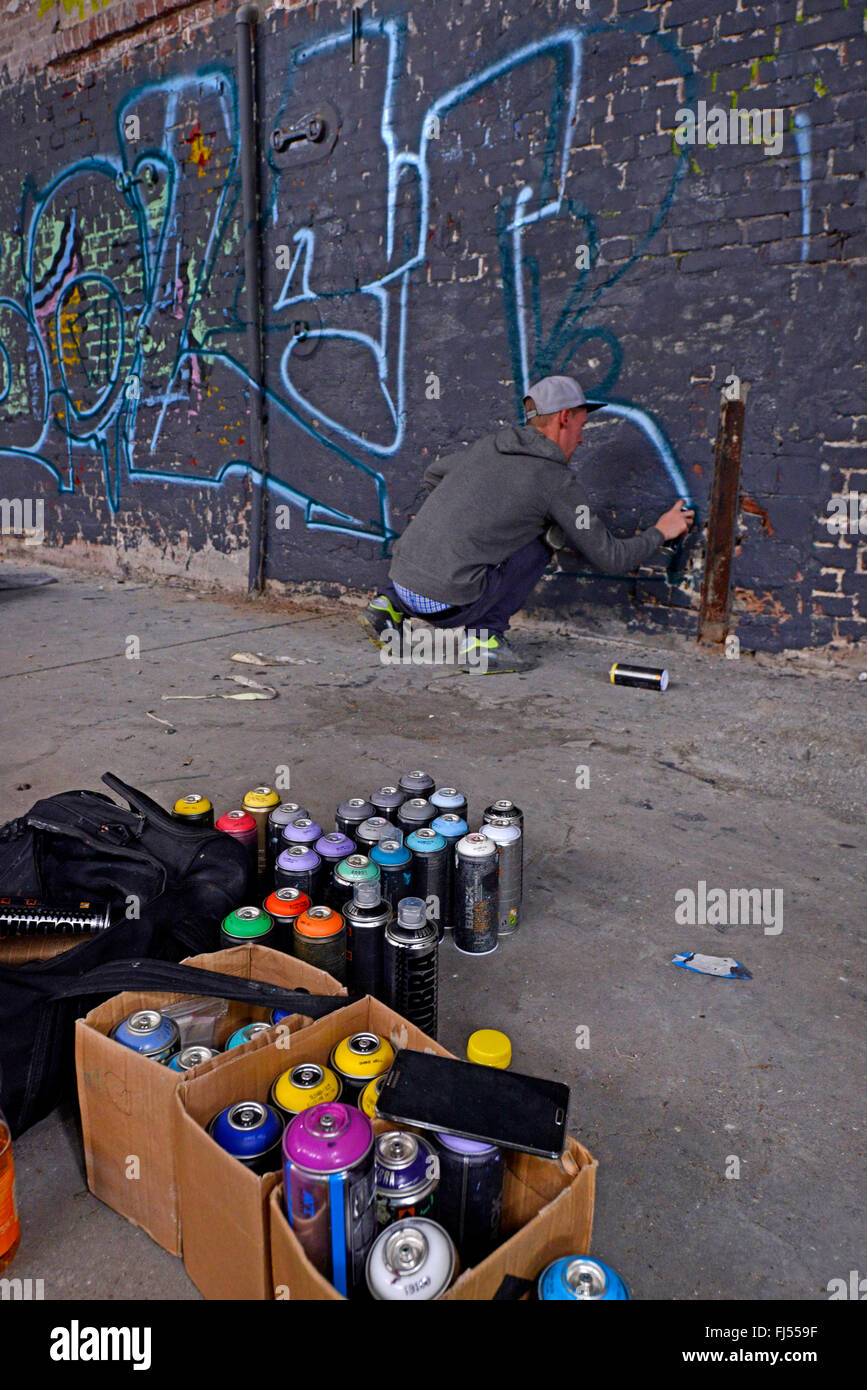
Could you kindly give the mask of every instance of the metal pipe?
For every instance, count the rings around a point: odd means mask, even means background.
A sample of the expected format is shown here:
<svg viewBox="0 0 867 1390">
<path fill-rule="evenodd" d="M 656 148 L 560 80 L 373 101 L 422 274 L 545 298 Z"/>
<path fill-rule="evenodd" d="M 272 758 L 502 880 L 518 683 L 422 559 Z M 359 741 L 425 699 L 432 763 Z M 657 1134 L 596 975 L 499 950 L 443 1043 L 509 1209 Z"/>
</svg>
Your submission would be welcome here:
<svg viewBox="0 0 867 1390">
<path fill-rule="evenodd" d="M 267 455 L 263 407 L 264 397 L 260 226 L 259 221 L 259 157 L 256 111 L 256 48 L 255 29 L 260 13 L 254 4 L 243 4 L 236 12 L 236 67 L 237 71 L 244 244 L 247 367 L 250 380 L 249 409 L 249 431 L 252 474 L 248 595 L 263 591 L 266 535 Z"/>
<path fill-rule="evenodd" d="M 716 444 L 714 475 L 708 518 L 705 568 L 702 588 L 698 640 L 704 643 L 723 643 L 729 626 L 731 603 L 731 572 L 739 506 L 741 457 L 745 409 L 742 398 L 728 399 L 724 395 Z"/>
</svg>

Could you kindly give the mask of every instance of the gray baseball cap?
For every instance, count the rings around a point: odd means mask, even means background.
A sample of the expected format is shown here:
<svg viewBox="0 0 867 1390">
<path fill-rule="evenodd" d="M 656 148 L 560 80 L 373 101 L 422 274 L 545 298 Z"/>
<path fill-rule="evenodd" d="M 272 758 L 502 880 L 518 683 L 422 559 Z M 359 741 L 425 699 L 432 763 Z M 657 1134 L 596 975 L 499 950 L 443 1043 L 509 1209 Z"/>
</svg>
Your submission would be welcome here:
<svg viewBox="0 0 867 1390">
<path fill-rule="evenodd" d="M 580 385 L 576 379 L 566 376 L 549 376 L 539 381 L 529 388 L 526 394 L 534 400 L 535 408 L 527 412 L 525 417 L 528 421 L 538 415 L 549 415 L 565 409 L 582 407 L 590 411 L 601 408 L 605 402 L 588 402 Z"/>
</svg>

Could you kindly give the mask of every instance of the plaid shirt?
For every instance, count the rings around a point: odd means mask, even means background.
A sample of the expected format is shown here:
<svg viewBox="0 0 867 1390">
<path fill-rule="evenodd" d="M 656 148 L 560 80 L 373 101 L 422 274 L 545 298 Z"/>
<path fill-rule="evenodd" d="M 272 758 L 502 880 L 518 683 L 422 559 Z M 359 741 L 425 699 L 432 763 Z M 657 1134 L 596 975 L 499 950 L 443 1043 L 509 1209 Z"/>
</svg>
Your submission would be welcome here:
<svg viewBox="0 0 867 1390">
<path fill-rule="evenodd" d="M 394 587 L 403 603 L 415 612 L 420 614 L 429 613 L 434 614 L 448 609 L 450 605 L 436 601 L 407 589 L 396 583 Z"/>
</svg>

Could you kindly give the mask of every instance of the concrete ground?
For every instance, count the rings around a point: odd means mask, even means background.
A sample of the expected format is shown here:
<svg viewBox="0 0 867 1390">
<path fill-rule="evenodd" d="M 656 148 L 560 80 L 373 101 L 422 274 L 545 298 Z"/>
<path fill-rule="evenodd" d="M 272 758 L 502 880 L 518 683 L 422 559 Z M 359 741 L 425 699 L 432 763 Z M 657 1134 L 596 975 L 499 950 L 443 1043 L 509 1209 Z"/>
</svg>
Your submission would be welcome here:
<svg viewBox="0 0 867 1390">
<path fill-rule="evenodd" d="M 622 1273 L 639 1299 L 825 1299 L 828 1281 L 864 1268 L 863 945 L 865 933 L 865 684 L 856 661 L 707 655 L 682 638 L 646 638 L 595 625 L 586 632 L 529 625 L 517 637 L 545 657 L 528 675 L 478 678 L 447 667 L 385 666 L 360 634 L 350 600 L 304 607 L 212 597 L 59 571 L 56 586 L 2 596 L 3 820 L 23 812 L 39 797 L 73 787 L 96 787 L 108 768 L 166 804 L 190 789 L 208 793 L 221 813 L 283 764 L 291 768 L 291 794 L 329 825 L 336 803 L 420 766 L 466 790 L 475 822 L 490 799 L 507 794 L 526 815 L 526 913 L 519 933 L 490 957 L 472 961 L 445 942 L 441 958 L 440 1041 L 460 1055 L 473 1028 L 493 1025 L 511 1034 L 516 1070 L 557 1077 L 571 1086 L 570 1129 L 600 1161 L 593 1251 Z M 45 1280 L 46 1298 L 198 1298 L 181 1265 L 86 1191 L 75 1112 L 55 1111 L 14 1146 L 24 1239 L 12 1273 Z M 710 887 L 781 890 L 783 912 L 770 927 L 678 924 L 675 893 L 702 881 Z M 617 657 L 671 669 L 672 687 L 663 695 L 610 686 L 606 672 Z M 750 981 L 720 980 L 674 968 L 675 951 L 736 956 L 753 973 Z M 161 696 L 231 690 L 229 673 L 250 675 L 280 692 L 271 702 L 164 701 Z M 305 659 L 259 671 L 229 660 L 239 649 Z M 140 659 L 124 656 L 131 635 L 140 638 Z"/>
</svg>

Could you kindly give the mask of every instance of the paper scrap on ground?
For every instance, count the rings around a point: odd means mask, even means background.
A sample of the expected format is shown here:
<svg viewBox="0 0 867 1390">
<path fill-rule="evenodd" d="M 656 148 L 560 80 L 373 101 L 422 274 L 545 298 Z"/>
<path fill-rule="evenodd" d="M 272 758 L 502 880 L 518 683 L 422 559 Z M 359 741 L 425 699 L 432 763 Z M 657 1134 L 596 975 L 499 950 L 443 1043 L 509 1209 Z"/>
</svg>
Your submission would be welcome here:
<svg viewBox="0 0 867 1390">
<path fill-rule="evenodd" d="M 741 963 L 734 959 L 694 953 L 678 953 L 673 959 L 672 963 L 681 968 L 722 978 L 752 979 L 752 975 Z"/>
<path fill-rule="evenodd" d="M 151 711 L 146 711 L 146 715 L 154 721 L 161 725 L 165 726 L 165 730 L 167 734 L 174 734 L 176 731 L 175 727 L 168 721 L 155 716 Z"/>
<path fill-rule="evenodd" d="M 319 664 L 319 660 L 312 658 L 303 658 L 286 655 L 265 656 L 261 653 L 243 652 L 235 652 L 231 657 L 232 661 L 261 666 L 288 664 Z"/>
<path fill-rule="evenodd" d="M 220 698 L 232 700 L 269 700 L 277 698 L 278 692 L 272 687 L 258 683 L 250 678 L 239 675 L 230 675 L 225 678 L 249 689 L 239 692 L 217 691 L 202 695 L 163 695 L 161 700 L 201 700 L 215 698 Z"/>
</svg>

